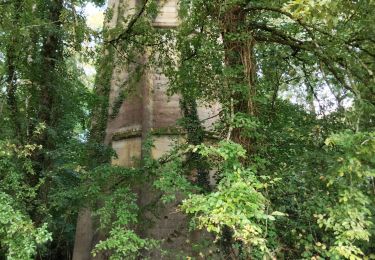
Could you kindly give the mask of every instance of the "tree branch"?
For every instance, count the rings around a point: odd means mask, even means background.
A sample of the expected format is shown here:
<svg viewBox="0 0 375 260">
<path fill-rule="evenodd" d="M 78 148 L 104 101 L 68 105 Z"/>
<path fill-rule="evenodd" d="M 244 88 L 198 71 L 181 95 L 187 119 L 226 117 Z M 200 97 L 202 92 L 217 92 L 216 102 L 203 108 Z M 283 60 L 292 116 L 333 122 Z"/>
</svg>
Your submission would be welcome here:
<svg viewBox="0 0 375 260">
<path fill-rule="evenodd" d="M 136 15 L 133 16 L 128 25 L 126 29 L 119 35 L 115 38 L 111 40 L 107 41 L 104 41 L 104 43 L 116 44 L 118 41 L 126 39 L 132 31 L 135 24 L 139 19 L 145 11 L 149 0 L 145 0 L 141 7 Z"/>
</svg>

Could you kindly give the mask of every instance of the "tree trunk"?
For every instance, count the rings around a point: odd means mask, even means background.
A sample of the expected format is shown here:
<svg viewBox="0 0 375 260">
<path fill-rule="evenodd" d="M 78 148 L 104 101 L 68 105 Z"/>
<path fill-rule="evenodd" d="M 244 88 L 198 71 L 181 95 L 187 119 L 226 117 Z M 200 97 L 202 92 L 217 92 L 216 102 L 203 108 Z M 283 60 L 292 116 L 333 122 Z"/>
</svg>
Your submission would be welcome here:
<svg viewBox="0 0 375 260">
<path fill-rule="evenodd" d="M 6 63 L 7 75 L 6 79 L 7 91 L 7 104 L 10 112 L 10 116 L 13 127 L 13 133 L 16 138 L 22 143 L 23 143 L 22 127 L 19 115 L 16 92 L 17 92 L 17 70 L 16 66 L 17 54 L 16 54 L 19 41 L 18 37 L 19 35 L 18 29 L 20 17 L 22 10 L 22 3 L 20 0 L 16 0 L 14 3 L 14 7 L 13 18 L 16 28 L 6 49 Z"/>
<path fill-rule="evenodd" d="M 235 6 L 227 10 L 221 21 L 222 32 L 225 55 L 225 63 L 227 67 L 236 68 L 242 67 L 243 72 L 232 76 L 233 78 L 228 79 L 229 84 L 242 84 L 248 88 L 238 92 L 233 92 L 231 97 L 232 103 L 231 111 L 232 117 L 237 113 L 242 113 L 254 116 L 257 114 L 257 108 L 255 100 L 256 92 L 256 88 L 255 83 L 256 73 L 254 49 L 255 42 L 251 34 L 250 29 L 245 35 L 243 29 L 246 22 L 246 14 L 241 6 Z M 234 129 L 230 136 L 232 140 L 244 146 L 248 151 L 250 143 L 250 140 L 242 135 L 241 129 Z M 230 37 L 235 35 L 238 37 Z"/>
</svg>

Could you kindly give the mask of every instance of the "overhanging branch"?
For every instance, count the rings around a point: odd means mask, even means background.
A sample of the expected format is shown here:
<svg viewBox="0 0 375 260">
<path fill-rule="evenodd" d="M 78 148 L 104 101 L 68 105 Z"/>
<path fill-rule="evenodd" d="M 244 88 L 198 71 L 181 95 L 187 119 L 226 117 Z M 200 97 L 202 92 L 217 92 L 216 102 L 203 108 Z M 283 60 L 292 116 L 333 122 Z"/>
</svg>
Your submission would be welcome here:
<svg viewBox="0 0 375 260">
<path fill-rule="evenodd" d="M 137 14 L 134 15 L 130 21 L 126 29 L 120 34 L 115 38 L 108 41 L 104 41 L 104 43 L 115 44 L 121 40 L 123 40 L 127 38 L 130 34 L 132 32 L 133 28 L 136 23 L 140 18 L 142 16 L 146 9 L 147 3 L 148 5 L 149 0 L 144 0 L 144 1 Z"/>
</svg>

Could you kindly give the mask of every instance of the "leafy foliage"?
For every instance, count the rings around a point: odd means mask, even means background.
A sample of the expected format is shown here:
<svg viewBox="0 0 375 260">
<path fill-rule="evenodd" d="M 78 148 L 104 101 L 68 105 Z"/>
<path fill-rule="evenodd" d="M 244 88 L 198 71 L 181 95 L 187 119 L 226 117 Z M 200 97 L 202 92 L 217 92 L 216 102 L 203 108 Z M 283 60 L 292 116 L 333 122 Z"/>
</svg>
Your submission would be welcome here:
<svg viewBox="0 0 375 260">
<path fill-rule="evenodd" d="M 0 225 L 0 231 L 1 245 L 7 249 L 7 259 L 32 259 L 36 252 L 36 247 L 46 242 L 51 239 L 51 234 L 47 230 L 47 226 L 45 223 L 42 227 L 35 228 L 32 222 L 28 217 L 12 207 L 13 201 L 8 195 L 2 192 L 0 195 L 1 206 Z"/>
<path fill-rule="evenodd" d="M 221 235 L 225 226 L 230 227 L 234 232 L 233 237 L 251 248 L 254 247 L 266 252 L 265 227 L 267 220 L 274 220 L 274 217 L 270 215 L 266 212 L 266 200 L 260 191 L 263 187 L 262 183 L 258 181 L 254 173 L 249 169 L 244 168 L 238 159 L 245 157 L 245 150 L 237 144 L 228 142 L 221 141 L 217 147 L 207 147 L 203 145 L 196 148 L 202 156 L 217 158 L 215 162 L 217 167 L 219 181 L 214 191 L 206 195 L 192 195 L 187 199 L 183 201 L 182 209 L 188 213 L 195 215 L 194 221 L 197 228 L 205 228 L 209 231 Z"/>
<path fill-rule="evenodd" d="M 29 176 L 33 174 L 30 156 L 33 151 L 39 148 L 35 145 L 26 145 L 22 147 L 17 146 L 8 142 L 0 142 L 0 179 L 2 184 L 0 190 L 0 203 L 1 207 L 0 214 L 0 239 L 1 250 L 6 252 L 8 259 L 31 259 L 35 256 L 37 247 L 52 239 L 51 234 L 47 229 L 47 222 L 38 227 L 33 223 L 27 211 L 30 209 L 29 203 L 35 200 L 37 187 L 30 186 L 26 185 L 25 179 Z"/>
<path fill-rule="evenodd" d="M 331 169 L 326 177 L 327 184 L 335 194 L 333 204 L 327 207 L 323 214 L 318 214 L 318 224 L 327 230 L 331 230 L 334 235 L 334 241 L 329 250 L 328 256 L 333 256 L 343 257 L 351 259 L 361 259 L 365 253 L 357 246 L 359 241 L 370 241 L 372 226 L 374 225 L 373 220 L 373 210 L 370 205 L 374 202 L 371 189 L 372 184 L 371 181 L 374 176 L 374 161 L 373 157 L 374 145 L 374 133 L 353 133 L 349 131 L 330 136 L 326 141 L 326 145 L 335 153 L 330 164 Z"/>
</svg>

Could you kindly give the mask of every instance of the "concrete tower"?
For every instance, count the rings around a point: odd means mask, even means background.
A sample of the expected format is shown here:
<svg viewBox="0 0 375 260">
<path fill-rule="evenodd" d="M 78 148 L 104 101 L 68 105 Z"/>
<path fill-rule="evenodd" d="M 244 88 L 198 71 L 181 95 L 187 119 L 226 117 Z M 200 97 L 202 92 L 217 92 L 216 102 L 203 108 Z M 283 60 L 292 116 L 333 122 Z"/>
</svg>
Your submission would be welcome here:
<svg viewBox="0 0 375 260">
<path fill-rule="evenodd" d="M 177 127 L 176 122 L 181 116 L 180 104 L 178 95 L 168 96 L 166 92 L 168 87 L 168 79 L 156 70 L 146 70 L 141 81 L 136 84 L 133 94 L 124 100 L 121 105 L 116 117 L 109 120 L 107 128 L 107 140 L 117 153 L 118 157 L 113 163 L 122 166 L 136 166 L 142 154 L 142 144 L 147 136 L 152 133 L 154 145 L 152 156 L 157 159 L 168 151 L 176 140 L 183 140 L 183 136 Z M 192 240 L 196 240 L 188 231 L 188 221 L 185 215 L 177 211 L 178 203 L 164 205 L 156 200 L 160 194 L 150 186 L 144 185 L 136 189 L 140 209 L 154 203 L 152 212 L 144 212 L 148 225 L 141 223 L 141 235 L 146 237 L 163 240 L 162 248 L 172 252 L 173 257 L 165 257 L 165 259 L 175 259 L 180 252 L 191 254 Z M 152 25 L 159 28 L 172 28 L 178 26 L 178 0 L 161 1 L 160 12 Z M 108 26 L 119 26 L 118 22 L 121 15 L 129 16 L 135 13 L 136 0 L 110 0 L 109 7 L 113 9 L 114 14 Z M 113 72 L 111 85 L 110 104 L 113 105 L 118 97 L 120 89 L 128 79 L 128 72 L 124 68 L 116 66 Z M 214 121 L 219 109 L 216 104 L 208 108 L 204 106 L 198 106 L 198 115 L 203 121 L 206 128 L 210 127 Z M 158 252 L 151 252 L 151 259 L 162 259 Z M 121 59 L 121 55 L 117 55 L 115 59 Z"/>
<path fill-rule="evenodd" d="M 141 149 L 142 137 L 146 133 L 154 133 L 154 138 L 155 148 L 152 152 L 153 156 L 157 158 L 168 150 L 171 142 L 170 136 L 176 134 L 176 121 L 181 117 L 181 113 L 178 95 L 167 96 L 166 92 L 168 87 L 168 82 L 167 78 L 155 70 L 145 72 L 141 81 L 137 83 L 136 90 L 131 86 L 133 94 L 123 101 L 116 117 L 109 120 L 107 130 L 107 137 L 116 151 L 119 158 L 113 162 L 123 166 L 134 166 L 135 160 L 132 159 L 141 157 Z M 153 24 L 156 28 L 172 28 L 178 26 L 177 0 L 161 1 L 160 12 Z M 111 84 L 110 103 L 111 108 L 118 98 L 120 92 L 128 79 L 128 72 L 124 68 L 117 66 L 113 72 Z M 136 0 L 109 0 L 110 8 L 114 10 L 118 9 L 123 5 L 123 12 L 115 11 L 109 26 L 114 27 L 119 25 L 114 21 L 119 20 L 120 15 L 128 16 L 133 14 L 135 9 Z M 210 127 L 215 120 L 212 116 L 217 114 L 218 106 L 212 106 L 209 108 L 201 105 L 198 109 L 198 113 L 201 119 L 211 118 L 208 120 L 204 120 L 205 127 Z M 121 55 L 117 55 L 115 59 L 121 59 Z"/>
</svg>

